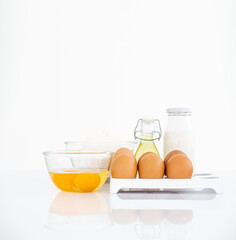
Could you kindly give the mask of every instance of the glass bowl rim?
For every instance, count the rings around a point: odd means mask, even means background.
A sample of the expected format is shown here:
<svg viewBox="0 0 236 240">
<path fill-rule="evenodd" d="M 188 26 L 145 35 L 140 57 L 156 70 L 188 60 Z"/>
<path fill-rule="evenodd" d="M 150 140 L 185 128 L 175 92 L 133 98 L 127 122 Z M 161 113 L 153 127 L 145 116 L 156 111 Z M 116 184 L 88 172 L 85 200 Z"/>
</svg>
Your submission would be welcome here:
<svg viewBox="0 0 236 240">
<path fill-rule="evenodd" d="M 115 152 L 107 151 L 86 151 L 70 150 L 52 150 L 54 151 L 49 151 L 43 152 L 43 154 L 45 157 L 50 156 L 75 156 L 75 154 L 79 154 L 88 156 L 89 155 L 101 155 L 99 156 L 105 155 L 109 157 L 111 157 L 114 153 Z"/>
<path fill-rule="evenodd" d="M 137 139 L 135 142 L 135 140 L 133 141 L 101 141 L 103 142 L 96 141 L 92 142 L 86 141 L 64 141 L 65 146 L 66 145 L 71 144 L 79 144 L 83 145 L 81 144 L 90 145 L 101 145 L 108 144 L 106 145 L 122 144 L 122 145 L 125 144 L 123 145 L 128 144 L 136 144 L 138 143 Z"/>
</svg>

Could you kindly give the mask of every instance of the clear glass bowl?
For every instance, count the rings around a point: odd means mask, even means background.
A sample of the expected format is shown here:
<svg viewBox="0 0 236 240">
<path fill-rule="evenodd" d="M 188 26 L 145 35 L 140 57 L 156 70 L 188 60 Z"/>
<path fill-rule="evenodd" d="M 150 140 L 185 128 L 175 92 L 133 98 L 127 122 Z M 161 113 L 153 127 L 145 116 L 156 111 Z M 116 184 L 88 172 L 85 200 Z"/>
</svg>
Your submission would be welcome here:
<svg viewBox="0 0 236 240">
<path fill-rule="evenodd" d="M 122 148 L 124 147 L 129 149 L 134 152 L 135 148 L 137 145 L 138 141 L 134 141 L 112 142 L 77 142 L 67 141 L 66 143 L 65 141 L 66 150 L 70 150 L 89 151 L 105 151 L 114 152 L 120 148 Z"/>
<path fill-rule="evenodd" d="M 66 150 L 64 151 L 58 151 L 44 152 L 44 154 L 48 171 L 51 178 L 56 187 L 63 191 L 76 192 L 93 192 L 99 189 L 105 182 L 107 178 L 109 173 L 109 168 L 111 159 L 113 152 L 95 152 L 70 151 Z"/>
</svg>

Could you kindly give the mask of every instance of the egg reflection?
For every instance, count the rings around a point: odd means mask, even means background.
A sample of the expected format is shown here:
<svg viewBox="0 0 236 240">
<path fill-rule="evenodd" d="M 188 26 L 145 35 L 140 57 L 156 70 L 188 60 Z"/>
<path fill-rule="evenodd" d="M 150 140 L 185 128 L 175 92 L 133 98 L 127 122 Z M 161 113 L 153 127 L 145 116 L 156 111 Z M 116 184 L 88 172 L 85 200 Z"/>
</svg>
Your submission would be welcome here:
<svg viewBox="0 0 236 240">
<path fill-rule="evenodd" d="M 141 222 L 146 225 L 157 225 L 161 223 L 165 217 L 165 212 L 162 210 L 151 209 L 147 210 L 139 210 L 139 214 L 138 215 L 140 222 Z"/>
<path fill-rule="evenodd" d="M 136 221 L 138 214 L 137 215 L 137 210 L 127 209 L 111 209 L 110 216 L 111 219 L 113 223 L 119 224 L 122 225 L 128 225 L 134 223 Z"/>
<path fill-rule="evenodd" d="M 191 210 L 168 210 L 166 216 L 167 214 L 167 219 L 172 223 L 177 225 L 181 225 L 186 224 L 192 221 L 193 217 L 193 211 Z"/>
</svg>

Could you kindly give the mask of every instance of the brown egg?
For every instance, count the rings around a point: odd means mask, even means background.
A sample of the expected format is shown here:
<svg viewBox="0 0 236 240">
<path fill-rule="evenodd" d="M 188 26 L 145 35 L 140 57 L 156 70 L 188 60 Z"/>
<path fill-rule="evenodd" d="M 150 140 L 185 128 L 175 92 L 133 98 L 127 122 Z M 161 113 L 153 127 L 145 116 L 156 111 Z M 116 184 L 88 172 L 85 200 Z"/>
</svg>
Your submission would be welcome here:
<svg viewBox="0 0 236 240">
<path fill-rule="evenodd" d="M 127 148 L 119 148 L 113 155 L 111 159 L 110 164 L 108 169 L 110 170 L 110 168 L 113 162 L 115 157 L 121 154 L 125 154 L 129 155 L 134 156 L 133 152 Z"/>
<path fill-rule="evenodd" d="M 166 165 L 166 174 L 168 178 L 191 178 L 192 176 L 193 170 L 193 166 L 191 160 L 184 154 L 176 154 L 170 158 L 169 159 Z"/>
<path fill-rule="evenodd" d="M 170 152 L 169 152 L 164 159 L 164 163 L 167 164 L 167 162 L 170 158 L 176 154 L 186 154 L 182 151 L 178 150 L 174 150 Z"/>
<path fill-rule="evenodd" d="M 143 154 L 140 158 L 138 164 L 139 177 L 142 178 L 147 178 L 151 179 L 152 178 L 163 178 L 164 174 L 164 170 L 165 166 L 163 160 L 155 153 L 150 152 Z"/>
<path fill-rule="evenodd" d="M 114 155 L 114 157 L 119 155 L 122 154 L 127 154 L 133 156 L 134 155 L 132 151 L 130 149 L 126 148 L 120 148 L 114 153 L 113 157 Z"/>
<path fill-rule="evenodd" d="M 111 166 L 111 176 L 114 178 L 135 178 L 137 173 L 137 164 L 134 154 L 133 156 L 129 154 L 123 154 L 123 153 L 113 157 L 113 160 Z"/>
</svg>

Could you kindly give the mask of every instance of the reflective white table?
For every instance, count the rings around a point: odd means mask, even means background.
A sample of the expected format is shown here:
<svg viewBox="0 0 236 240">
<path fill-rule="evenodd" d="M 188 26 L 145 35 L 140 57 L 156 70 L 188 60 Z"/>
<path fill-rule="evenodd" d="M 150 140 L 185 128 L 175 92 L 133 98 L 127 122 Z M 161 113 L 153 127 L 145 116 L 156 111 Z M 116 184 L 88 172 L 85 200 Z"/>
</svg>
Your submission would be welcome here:
<svg viewBox="0 0 236 240">
<path fill-rule="evenodd" d="M 59 239 L 163 239 L 180 240 L 191 239 L 236 239 L 236 172 L 224 173 L 224 194 L 216 194 L 211 190 L 205 190 L 201 192 L 160 192 L 156 193 L 152 192 L 144 193 L 143 192 L 111 194 L 109 192 L 109 184 L 105 184 L 97 193 L 71 193 L 59 191 L 52 183 L 48 176 L 47 172 L 38 172 L 16 171 L 14 172 L 0 171 L 0 187 L 1 191 L 0 204 L 0 240 L 6 240 Z"/>
</svg>

